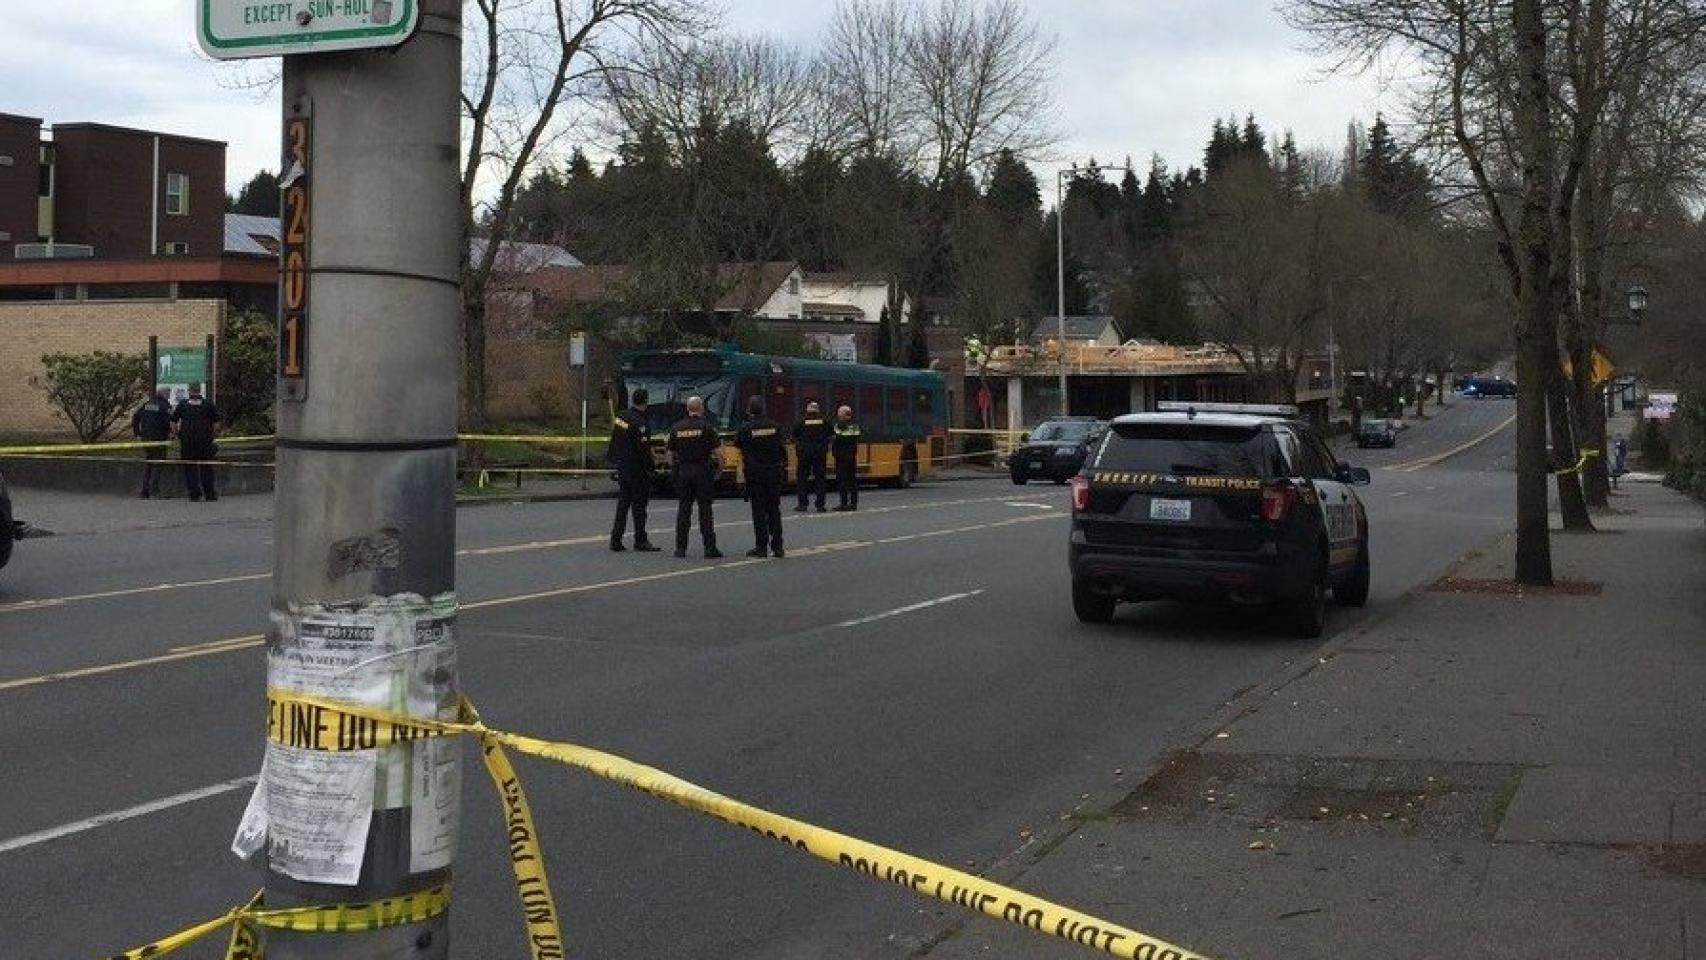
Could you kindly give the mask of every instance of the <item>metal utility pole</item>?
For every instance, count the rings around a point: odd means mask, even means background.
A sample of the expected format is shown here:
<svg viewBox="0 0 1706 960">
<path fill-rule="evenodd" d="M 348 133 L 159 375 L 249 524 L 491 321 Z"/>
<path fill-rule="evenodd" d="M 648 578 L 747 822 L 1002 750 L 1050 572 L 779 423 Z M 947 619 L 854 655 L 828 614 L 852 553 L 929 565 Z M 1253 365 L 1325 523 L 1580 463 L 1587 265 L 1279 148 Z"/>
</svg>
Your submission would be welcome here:
<svg viewBox="0 0 1706 960">
<path fill-rule="evenodd" d="M 1059 353 L 1059 369 L 1058 373 L 1061 402 L 1060 415 L 1070 415 L 1066 350 L 1064 245 L 1064 218 L 1067 180 L 1082 175 L 1099 178 L 1104 171 L 1118 170 L 1128 174 L 1132 172 L 1130 165 L 1111 166 L 1092 163 L 1082 168 L 1073 165 L 1066 169 L 1057 171 L 1057 333 Z"/>
<path fill-rule="evenodd" d="M 354 7 L 365 19 L 357 32 L 419 4 L 419 27 L 392 49 L 289 53 L 283 57 L 284 141 L 280 359 L 272 616 L 268 639 L 268 687 L 370 704 L 416 715 L 453 716 L 456 704 L 454 566 L 461 210 L 459 196 L 461 0 L 377 0 Z M 424 890 L 448 880 L 459 813 L 459 745 L 451 737 L 326 755 L 271 742 L 255 802 L 266 830 L 257 842 L 268 907 L 367 901 Z M 363 932 L 266 932 L 267 955 L 275 960 L 443 960 L 448 954 L 448 913 L 425 921 Z M 318 22 L 302 10 L 295 26 L 312 31 L 334 14 L 327 4 Z"/>
<path fill-rule="evenodd" d="M 1068 174 L 1076 176 L 1078 169 L 1075 165 L 1067 171 L 1057 171 L 1057 343 L 1059 364 L 1058 379 L 1060 395 L 1060 414 L 1069 415 L 1068 380 L 1066 356 L 1064 242 L 1064 217 L 1065 181 Z"/>
</svg>

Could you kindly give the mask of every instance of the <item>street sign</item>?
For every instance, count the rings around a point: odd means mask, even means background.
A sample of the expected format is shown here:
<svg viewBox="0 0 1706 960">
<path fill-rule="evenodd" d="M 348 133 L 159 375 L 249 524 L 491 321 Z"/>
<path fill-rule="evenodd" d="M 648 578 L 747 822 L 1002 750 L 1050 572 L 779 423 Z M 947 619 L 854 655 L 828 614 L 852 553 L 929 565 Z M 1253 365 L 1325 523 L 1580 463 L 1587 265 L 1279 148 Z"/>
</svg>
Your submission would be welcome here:
<svg viewBox="0 0 1706 960">
<path fill-rule="evenodd" d="M 571 335 L 569 347 L 569 361 L 571 368 L 584 368 L 587 364 L 587 342 L 585 333 L 577 332 Z"/>
<path fill-rule="evenodd" d="M 197 0 L 197 34 L 202 49 L 214 59 L 235 59 L 391 47 L 407 41 L 419 24 L 418 0 Z"/>
</svg>

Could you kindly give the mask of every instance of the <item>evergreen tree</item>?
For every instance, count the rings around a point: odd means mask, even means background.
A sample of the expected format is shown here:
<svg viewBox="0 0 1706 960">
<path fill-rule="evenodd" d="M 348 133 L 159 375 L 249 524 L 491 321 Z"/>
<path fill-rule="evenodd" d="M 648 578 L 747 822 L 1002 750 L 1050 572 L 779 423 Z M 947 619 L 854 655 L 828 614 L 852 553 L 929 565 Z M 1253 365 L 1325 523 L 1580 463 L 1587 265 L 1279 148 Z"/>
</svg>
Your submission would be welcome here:
<svg viewBox="0 0 1706 960">
<path fill-rule="evenodd" d="M 1158 155 L 1153 158 L 1141 199 L 1137 239 L 1140 247 L 1145 247 L 1170 238 L 1172 234 L 1172 199 L 1169 195 L 1167 168 Z"/>
<path fill-rule="evenodd" d="M 1367 198 L 1375 209 L 1390 216 L 1407 217 L 1418 215 L 1428 208 L 1432 182 L 1428 170 L 1398 145 L 1382 115 L 1377 114 L 1375 122 L 1368 130 L 1366 149 L 1361 152 L 1359 170 Z"/>
<path fill-rule="evenodd" d="M 280 212 L 280 190 L 278 177 L 270 171 L 261 170 L 246 182 L 235 197 L 227 196 L 227 212 L 241 214 L 278 217 Z"/>
<path fill-rule="evenodd" d="M 893 323 L 889 307 L 885 305 L 882 309 L 879 317 L 875 340 L 873 362 L 878 365 L 892 366 L 894 361 L 893 353 L 892 332 Z"/>
<path fill-rule="evenodd" d="M 1280 174 L 1282 188 L 1294 199 L 1302 196 L 1305 186 L 1303 162 L 1292 131 L 1287 129 L 1276 151 L 1276 167 Z"/>
<path fill-rule="evenodd" d="M 1136 176 L 1129 157 L 1126 162 L 1126 169 L 1119 186 L 1120 202 L 1120 232 L 1127 247 L 1131 248 L 1136 244 L 1140 231 L 1140 225 L 1143 214 L 1144 191 Z"/>
<path fill-rule="evenodd" d="M 1244 123 L 1242 135 L 1238 142 L 1239 155 L 1259 160 L 1265 164 L 1269 162 L 1265 135 L 1256 120 L 1253 113 L 1247 113 Z"/>
<path fill-rule="evenodd" d="M 572 152 L 570 159 L 566 165 L 563 179 L 568 182 L 585 181 L 594 177 L 595 175 L 588 159 L 580 147 L 575 147 Z"/>
<path fill-rule="evenodd" d="M 1040 207 L 1040 190 L 1037 178 L 1027 165 L 1018 159 L 1010 149 L 1003 149 L 992 163 L 984 199 L 1004 222 L 1010 225 L 1036 215 Z"/>
<path fill-rule="evenodd" d="M 910 328 L 907 356 L 907 366 L 914 369 L 928 369 L 930 364 L 930 352 L 928 344 L 928 323 L 921 309 L 915 309 Z"/>
</svg>

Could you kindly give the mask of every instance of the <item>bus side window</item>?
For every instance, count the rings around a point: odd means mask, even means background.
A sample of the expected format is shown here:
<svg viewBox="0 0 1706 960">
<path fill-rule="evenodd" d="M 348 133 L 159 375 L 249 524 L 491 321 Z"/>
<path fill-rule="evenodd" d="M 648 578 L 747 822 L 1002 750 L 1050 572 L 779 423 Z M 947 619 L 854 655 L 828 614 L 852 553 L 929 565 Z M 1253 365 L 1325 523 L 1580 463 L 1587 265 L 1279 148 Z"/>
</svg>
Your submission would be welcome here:
<svg viewBox="0 0 1706 960">
<path fill-rule="evenodd" d="M 769 380 L 769 393 L 767 397 L 767 414 L 785 429 L 790 428 L 797 418 L 795 409 L 796 395 L 794 380 L 789 377 L 777 377 Z"/>
<path fill-rule="evenodd" d="M 831 387 L 832 400 L 829 411 L 832 416 L 839 407 L 843 405 L 856 408 L 855 403 L 855 396 L 856 388 L 850 383 L 834 383 Z"/>
<path fill-rule="evenodd" d="M 887 406 L 886 425 L 890 428 L 900 428 L 909 425 L 909 415 L 907 389 L 903 387 L 887 387 Z"/>
<path fill-rule="evenodd" d="M 883 427 L 883 389 L 878 386 L 862 386 L 859 391 L 858 418 L 862 430 L 880 434 Z"/>
<path fill-rule="evenodd" d="M 800 381 L 798 385 L 799 393 L 799 405 L 802 418 L 804 414 L 805 404 L 812 401 L 817 401 L 820 405 L 821 414 L 827 419 L 833 419 L 835 412 L 829 401 L 826 384 L 821 381 Z"/>
<path fill-rule="evenodd" d="M 746 412 L 748 399 L 755 396 L 765 397 L 764 381 L 756 377 L 742 377 L 739 382 L 738 394 L 731 405 L 731 426 L 745 423 L 748 418 Z"/>
<path fill-rule="evenodd" d="M 916 388 L 913 392 L 913 423 L 922 428 L 928 428 L 934 425 L 934 408 L 932 391 Z"/>
</svg>

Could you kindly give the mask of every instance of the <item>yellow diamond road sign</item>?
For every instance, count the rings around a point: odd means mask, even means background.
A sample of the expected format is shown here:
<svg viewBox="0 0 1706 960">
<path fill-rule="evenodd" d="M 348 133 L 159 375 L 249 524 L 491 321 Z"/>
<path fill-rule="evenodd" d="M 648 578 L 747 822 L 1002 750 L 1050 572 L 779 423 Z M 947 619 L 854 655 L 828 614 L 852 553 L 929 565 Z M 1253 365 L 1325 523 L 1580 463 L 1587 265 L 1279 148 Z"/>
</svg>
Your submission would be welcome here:
<svg viewBox="0 0 1706 960">
<path fill-rule="evenodd" d="M 197 0 L 197 32 L 200 45 L 209 56 L 218 59 L 249 58 L 395 46 L 407 41 L 417 27 L 419 18 L 418 0 Z"/>
</svg>

